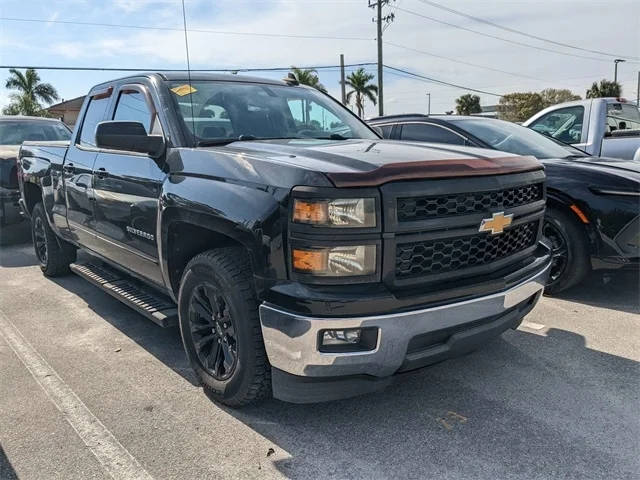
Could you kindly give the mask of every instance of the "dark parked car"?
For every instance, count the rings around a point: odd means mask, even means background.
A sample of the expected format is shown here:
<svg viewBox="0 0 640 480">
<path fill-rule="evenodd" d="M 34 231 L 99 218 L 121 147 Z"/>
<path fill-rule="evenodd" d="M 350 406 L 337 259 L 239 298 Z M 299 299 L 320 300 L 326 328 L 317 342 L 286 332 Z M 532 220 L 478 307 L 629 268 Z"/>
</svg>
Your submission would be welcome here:
<svg viewBox="0 0 640 480">
<path fill-rule="evenodd" d="M 476 117 L 450 116 L 401 115 L 371 119 L 370 124 L 380 128 L 385 138 L 417 142 L 430 142 L 461 146 L 474 146 L 499 150 L 514 154 L 535 156 L 544 163 L 547 176 L 547 197 L 548 205 L 543 233 L 552 242 L 554 262 L 546 291 L 550 293 L 561 291 L 578 283 L 590 269 L 640 268 L 640 163 L 634 161 L 594 157 L 568 145 L 521 126 L 506 121 Z"/>
<path fill-rule="evenodd" d="M 540 240 L 545 201 L 543 166 L 533 157 L 511 156 L 485 149 L 431 148 L 381 140 L 370 127 L 328 95 L 296 83 L 228 75 L 166 73 L 123 78 L 94 87 L 86 98 L 71 142 L 24 142 L 20 155 L 22 201 L 31 220 L 36 254 L 45 275 L 58 275 L 71 270 L 161 325 L 179 324 L 186 353 L 206 392 L 214 399 L 236 406 L 270 395 L 288 401 L 311 402 L 355 395 L 388 385 L 394 373 L 414 369 L 468 352 L 510 328 L 516 328 L 541 296 L 551 263 L 549 247 Z M 449 199 L 462 195 L 475 200 L 461 213 Z M 77 247 L 94 256 L 90 263 L 75 264 Z M 508 194 L 513 196 L 496 208 L 484 201 Z M 430 205 L 418 212 L 412 205 Z"/>
<path fill-rule="evenodd" d="M 24 140 L 66 140 L 70 138 L 71 132 L 63 123 L 58 120 L 39 117 L 13 116 L 0 116 L 0 226 L 21 222 L 22 218 L 19 205 L 20 192 L 18 187 L 17 166 L 17 157 L 20 146 Z"/>
</svg>

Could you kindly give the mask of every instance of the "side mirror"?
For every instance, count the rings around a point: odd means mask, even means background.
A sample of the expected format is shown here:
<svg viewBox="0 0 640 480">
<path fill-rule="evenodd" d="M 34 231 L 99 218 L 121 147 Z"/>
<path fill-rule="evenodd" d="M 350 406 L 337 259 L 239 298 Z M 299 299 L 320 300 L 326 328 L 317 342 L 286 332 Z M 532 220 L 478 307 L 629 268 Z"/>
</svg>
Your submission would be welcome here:
<svg viewBox="0 0 640 480">
<path fill-rule="evenodd" d="M 148 135 L 142 123 L 129 121 L 105 121 L 98 124 L 96 130 L 96 146 L 100 148 L 133 152 L 145 153 L 153 158 L 157 158 L 164 152 L 165 146 L 164 137 L 157 135 Z"/>
</svg>

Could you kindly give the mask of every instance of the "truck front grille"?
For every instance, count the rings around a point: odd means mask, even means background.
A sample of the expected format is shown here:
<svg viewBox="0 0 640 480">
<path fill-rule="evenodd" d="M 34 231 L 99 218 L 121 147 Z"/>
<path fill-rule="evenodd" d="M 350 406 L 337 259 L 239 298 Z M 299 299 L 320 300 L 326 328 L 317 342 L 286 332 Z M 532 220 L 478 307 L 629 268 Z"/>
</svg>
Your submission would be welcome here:
<svg viewBox="0 0 640 480">
<path fill-rule="evenodd" d="M 539 227 L 539 220 L 510 227 L 504 233 L 497 235 L 492 235 L 488 233 L 480 233 L 465 236 L 405 243 L 398 243 L 396 247 L 396 278 L 400 279 L 424 276 L 460 270 L 472 267 L 485 265 L 511 256 L 536 244 Z"/>
<path fill-rule="evenodd" d="M 397 217 L 399 222 L 405 222 L 485 212 L 497 209 L 501 210 L 520 206 L 543 199 L 543 183 L 529 184 L 501 190 L 433 196 L 401 197 L 397 199 Z"/>
</svg>

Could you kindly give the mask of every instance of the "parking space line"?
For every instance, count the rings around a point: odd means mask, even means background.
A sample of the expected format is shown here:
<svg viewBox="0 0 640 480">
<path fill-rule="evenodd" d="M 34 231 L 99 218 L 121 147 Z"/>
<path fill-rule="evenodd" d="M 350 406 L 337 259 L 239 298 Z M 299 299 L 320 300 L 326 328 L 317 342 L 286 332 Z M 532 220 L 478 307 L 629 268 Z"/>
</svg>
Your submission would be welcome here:
<svg viewBox="0 0 640 480">
<path fill-rule="evenodd" d="M 46 394 L 80 438 L 93 454 L 108 474 L 115 479 L 140 479 L 151 480 L 151 476 L 87 407 L 46 361 L 23 336 L 3 311 L 0 310 L 0 333 Z"/>
</svg>

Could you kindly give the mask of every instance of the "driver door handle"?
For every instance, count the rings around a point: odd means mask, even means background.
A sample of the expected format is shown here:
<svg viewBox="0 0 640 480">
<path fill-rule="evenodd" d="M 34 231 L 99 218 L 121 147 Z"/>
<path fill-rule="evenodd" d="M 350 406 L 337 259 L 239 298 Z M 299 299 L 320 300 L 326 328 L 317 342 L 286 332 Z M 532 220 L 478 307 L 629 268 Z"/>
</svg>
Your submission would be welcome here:
<svg viewBox="0 0 640 480">
<path fill-rule="evenodd" d="M 75 170 L 73 163 L 68 163 L 70 164 L 65 164 L 63 167 L 63 171 L 64 173 L 73 174 Z"/>
<path fill-rule="evenodd" d="M 105 178 L 108 176 L 108 172 L 107 171 L 104 167 L 100 167 L 93 173 L 99 178 Z"/>
</svg>

